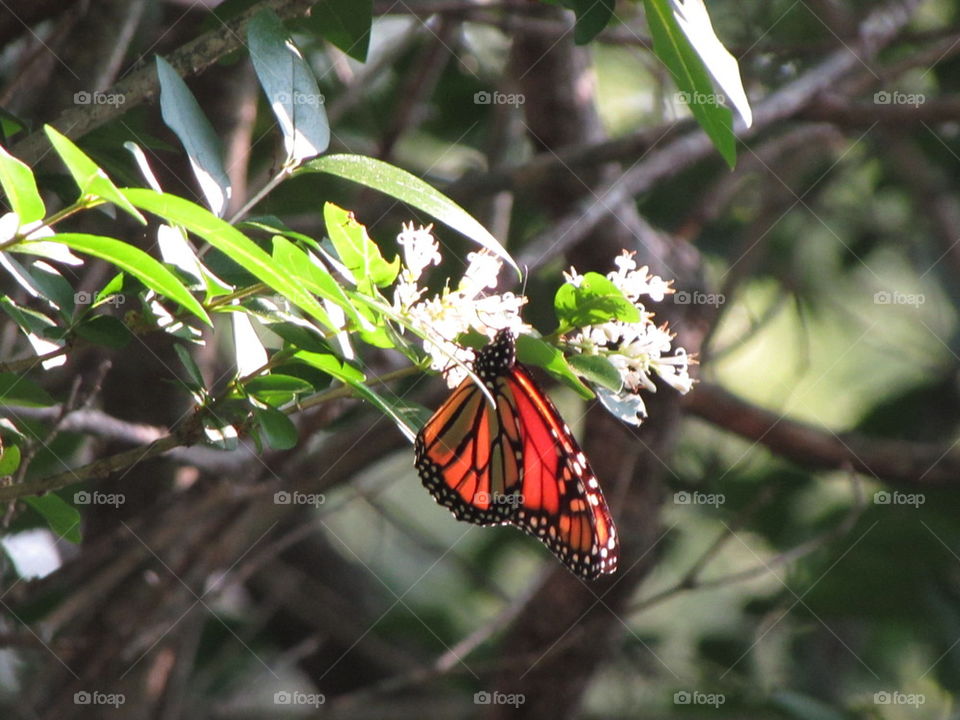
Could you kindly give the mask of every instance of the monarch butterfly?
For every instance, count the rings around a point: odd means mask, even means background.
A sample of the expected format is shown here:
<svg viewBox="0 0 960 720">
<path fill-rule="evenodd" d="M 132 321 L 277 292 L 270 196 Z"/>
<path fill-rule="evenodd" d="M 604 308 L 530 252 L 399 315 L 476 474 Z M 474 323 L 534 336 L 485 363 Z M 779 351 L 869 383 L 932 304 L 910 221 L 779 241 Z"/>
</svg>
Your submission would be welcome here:
<svg viewBox="0 0 960 720">
<path fill-rule="evenodd" d="M 450 509 L 457 519 L 480 525 L 513 525 L 540 539 L 575 575 L 591 580 L 617 569 L 619 546 L 614 523 L 596 477 L 580 447 L 549 398 L 541 391 L 523 365 L 517 362 L 514 334 L 505 329 L 477 354 L 473 370 L 496 400 L 493 408 L 480 388 L 467 377 L 437 410 L 416 437 L 416 466 L 422 482 L 440 504 Z"/>
</svg>

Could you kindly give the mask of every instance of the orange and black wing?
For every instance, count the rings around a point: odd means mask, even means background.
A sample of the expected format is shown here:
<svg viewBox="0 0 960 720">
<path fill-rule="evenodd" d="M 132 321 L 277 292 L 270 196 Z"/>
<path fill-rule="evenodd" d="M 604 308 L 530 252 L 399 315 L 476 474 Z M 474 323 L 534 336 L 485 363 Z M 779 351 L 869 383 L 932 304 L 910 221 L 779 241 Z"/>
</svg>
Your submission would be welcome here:
<svg viewBox="0 0 960 720">
<path fill-rule="evenodd" d="M 479 387 L 469 378 L 456 388 L 419 433 L 416 442 L 416 466 L 423 482 L 440 504 L 450 509 L 458 519 L 482 525 L 512 524 L 541 539 L 573 573 L 590 580 L 616 569 L 619 549 L 614 523 L 595 476 L 577 442 L 552 403 L 515 358 L 514 337 L 507 331 L 502 331 L 479 353 L 473 368 L 495 400 L 493 407 Z"/>
</svg>

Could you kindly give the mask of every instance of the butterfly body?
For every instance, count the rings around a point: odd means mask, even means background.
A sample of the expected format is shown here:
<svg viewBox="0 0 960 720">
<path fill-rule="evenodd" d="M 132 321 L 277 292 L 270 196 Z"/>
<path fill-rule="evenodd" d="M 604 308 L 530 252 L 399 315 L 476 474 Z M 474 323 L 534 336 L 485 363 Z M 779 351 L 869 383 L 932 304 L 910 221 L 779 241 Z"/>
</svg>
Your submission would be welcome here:
<svg viewBox="0 0 960 720">
<path fill-rule="evenodd" d="M 495 401 L 493 405 L 473 380 L 467 377 L 449 396 L 416 437 L 416 466 L 423 483 L 439 503 L 451 510 L 456 518 L 479 525 L 513 525 L 540 539 L 574 573 L 588 580 L 616 570 L 619 548 L 614 523 L 594 473 L 571 432 L 548 397 L 538 387 L 527 370 L 516 359 L 515 340 L 509 330 L 501 330 L 491 343 L 478 352 L 473 370 Z"/>
</svg>

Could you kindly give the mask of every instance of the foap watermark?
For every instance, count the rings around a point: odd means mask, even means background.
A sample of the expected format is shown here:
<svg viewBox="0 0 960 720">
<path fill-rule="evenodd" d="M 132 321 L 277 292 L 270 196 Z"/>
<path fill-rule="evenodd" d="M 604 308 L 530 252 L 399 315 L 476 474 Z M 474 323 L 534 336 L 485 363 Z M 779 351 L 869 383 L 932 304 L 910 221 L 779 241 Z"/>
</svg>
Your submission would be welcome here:
<svg viewBox="0 0 960 720">
<path fill-rule="evenodd" d="M 116 508 L 125 503 L 125 495 L 122 493 L 105 493 L 96 491 L 78 491 L 74 493 L 73 501 L 75 505 L 110 505 Z"/>
<path fill-rule="evenodd" d="M 112 105 L 119 106 L 124 104 L 126 100 L 125 95 L 118 93 L 109 93 L 99 92 L 79 91 L 74 94 L 73 100 L 76 105 Z"/>
<path fill-rule="evenodd" d="M 925 102 L 925 95 L 921 93 L 905 93 L 897 90 L 891 91 L 882 90 L 874 93 L 874 103 L 881 105 L 910 105 L 917 107 Z"/>
<path fill-rule="evenodd" d="M 481 105 L 508 105 L 519 106 L 525 104 L 525 96 L 521 93 L 505 93 L 498 91 L 488 92 L 490 91 L 479 91 L 474 94 L 473 98 L 474 104 Z"/>
<path fill-rule="evenodd" d="M 721 93 L 705 93 L 697 91 L 691 93 L 684 91 L 677 91 L 674 96 L 676 101 L 688 105 L 720 105 L 725 104 L 726 100 L 725 96 Z"/>
<path fill-rule="evenodd" d="M 707 705 L 716 708 L 725 703 L 725 696 L 721 693 L 707 693 L 694 690 L 694 691 L 681 690 L 674 693 L 673 699 L 674 705 Z"/>
<path fill-rule="evenodd" d="M 474 495 L 474 503 L 480 505 L 486 504 L 491 507 L 500 506 L 508 506 L 516 508 L 524 503 L 524 496 L 519 493 L 506 494 L 500 493 L 489 493 L 482 491 Z"/>
<path fill-rule="evenodd" d="M 725 303 L 725 296 L 721 293 L 707 293 L 697 290 L 691 292 L 682 290 L 673 294 L 673 300 L 675 304 L 682 305 L 705 305 L 718 306 Z"/>
<path fill-rule="evenodd" d="M 917 508 L 925 503 L 925 495 L 922 493 L 905 493 L 897 491 L 888 491 L 884 490 L 875 492 L 873 499 L 874 504 L 881 505 L 910 505 Z"/>
<path fill-rule="evenodd" d="M 877 291 L 874 295 L 874 304 L 881 305 L 909 305 L 917 308 L 925 303 L 925 295 L 917 293 L 904 293 L 897 291 Z"/>
<path fill-rule="evenodd" d="M 521 693 L 505 693 L 497 691 L 492 692 L 484 691 L 480 691 L 474 694 L 474 704 L 479 705 L 509 705 L 517 708 L 525 702 L 525 695 Z"/>
<path fill-rule="evenodd" d="M 281 505 L 311 505 L 318 507 L 325 503 L 325 495 L 320 493 L 305 493 L 297 491 L 290 492 L 288 491 L 279 491 L 274 494 L 274 504 Z"/>
<path fill-rule="evenodd" d="M 897 691 L 879 691 L 874 694 L 873 699 L 875 705 L 910 705 L 916 708 L 926 703 L 925 695 L 917 693 L 904 693 Z"/>
<path fill-rule="evenodd" d="M 275 94 L 275 102 L 285 105 L 319 107 L 325 104 L 325 96 L 321 93 L 308 93 L 300 91 L 289 92 L 283 91 Z"/>
<path fill-rule="evenodd" d="M 125 703 L 125 695 L 121 693 L 106 693 L 98 691 L 78 691 L 74 693 L 73 701 L 75 705 L 87 705 L 110 706 L 117 708 Z"/>
<path fill-rule="evenodd" d="M 674 494 L 674 503 L 680 505 L 712 505 L 716 507 L 725 503 L 725 495 L 721 493 L 704 493 L 697 491 L 692 492 L 686 491 L 679 491 Z"/>
<path fill-rule="evenodd" d="M 325 695 L 321 693 L 307 693 L 299 691 L 276 691 L 273 700 L 275 705 L 286 705 L 309 706 L 316 708 L 325 703 Z"/>
<path fill-rule="evenodd" d="M 76 305 L 90 305 L 95 301 L 96 297 L 93 293 L 85 291 L 81 291 L 74 294 L 74 301 Z M 118 306 L 123 305 L 126 301 L 126 296 L 121 293 L 115 293 L 104 298 L 102 302 Z"/>
</svg>

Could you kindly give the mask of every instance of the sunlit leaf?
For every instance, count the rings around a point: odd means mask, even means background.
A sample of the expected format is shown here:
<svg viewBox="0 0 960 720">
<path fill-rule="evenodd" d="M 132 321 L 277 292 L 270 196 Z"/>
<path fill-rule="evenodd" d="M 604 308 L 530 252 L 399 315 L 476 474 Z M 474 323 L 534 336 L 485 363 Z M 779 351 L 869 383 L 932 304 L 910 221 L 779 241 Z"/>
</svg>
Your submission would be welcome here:
<svg viewBox="0 0 960 720">
<path fill-rule="evenodd" d="M 217 216 L 223 216 L 232 193 L 230 181 L 223 163 L 223 149 L 219 138 L 213 129 L 190 90 L 170 64 L 158 55 L 156 60 L 160 91 L 161 113 L 164 121 L 176 134 L 186 150 L 191 167 L 209 207 Z"/>
<path fill-rule="evenodd" d="M 322 94 L 310 67 L 287 33 L 278 17 L 271 10 L 263 10 L 250 21 L 247 31 L 248 47 L 255 70 L 282 131 L 288 160 L 298 163 L 321 153 L 329 146 L 330 131 Z"/>
<path fill-rule="evenodd" d="M 471 239 L 501 258 L 520 273 L 519 268 L 501 244 L 476 220 L 465 210 L 426 182 L 406 171 L 374 158 L 355 155 L 340 154 L 322 157 L 309 162 L 295 173 L 320 172 L 332 174 L 378 190 L 425 212 Z"/>
<path fill-rule="evenodd" d="M 98 197 L 119 207 L 134 217 L 142 224 L 146 225 L 146 220 L 118 189 L 103 170 L 88 156 L 68 138 L 49 125 L 45 125 L 44 129 L 53 147 L 64 163 L 80 190 L 81 197 L 88 196 Z"/>
<path fill-rule="evenodd" d="M 328 322 L 327 314 L 303 285 L 278 268 L 270 256 L 238 230 L 198 205 L 173 195 L 137 188 L 125 188 L 123 192 L 133 204 L 173 223 L 178 224 L 202 238 L 239 265 L 315 319 L 322 323 Z"/>
<path fill-rule="evenodd" d="M 134 246 L 116 239 L 102 236 L 76 233 L 64 233 L 53 236 L 53 240 L 64 244 L 76 251 L 94 256 L 107 261 L 136 278 L 146 286 L 159 294 L 176 302 L 207 324 L 211 324 L 209 317 L 202 306 L 167 268 L 151 256 Z"/>
<path fill-rule="evenodd" d="M 12 209 L 17 215 L 21 226 L 34 222 L 43 218 L 45 213 L 45 207 L 36 185 L 32 169 L 27 165 L 7 152 L 5 148 L 0 145 L 0 183 Z"/>
<path fill-rule="evenodd" d="M 620 320 L 626 322 L 638 322 L 640 318 L 639 310 L 635 306 L 612 281 L 599 273 L 587 272 L 579 287 L 567 282 L 559 288 L 554 298 L 554 308 L 563 333 L 575 328 L 604 323 L 613 320 Z"/>
<path fill-rule="evenodd" d="M 702 61 L 681 28 L 674 14 L 673 0 L 644 0 L 646 15 L 653 41 L 655 53 L 670 71 L 684 101 L 731 168 L 736 164 L 736 140 L 733 132 L 731 111 L 721 104 Z"/>
<path fill-rule="evenodd" d="M 324 219 L 328 234 L 340 259 L 352 275 L 357 286 L 361 291 L 371 294 L 372 290 L 371 286 L 385 287 L 391 285 L 399 273 L 400 261 L 398 256 L 392 263 L 384 259 L 377 245 L 369 238 L 365 226 L 356 221 L 352 213 L 328 201 L 324 206 Z"/>
<path fill-rule="evenodd" d="M 527 335 L 520 335 L 517 340 L 517 355 L 519 360 L 524 363 L 538 366 L 543 368 L 556 378 L 573 389 L 582 397 L 586 399 L 592 399 L 595 395 L 587 386 L 583 384 L 569 366 L 563 354 L 555 347 L 537 338 Z"/>
</svg>

